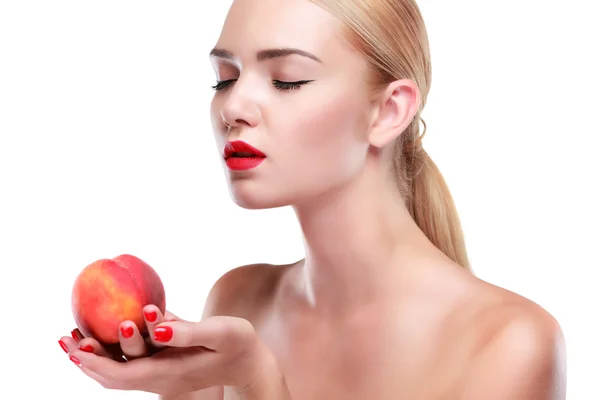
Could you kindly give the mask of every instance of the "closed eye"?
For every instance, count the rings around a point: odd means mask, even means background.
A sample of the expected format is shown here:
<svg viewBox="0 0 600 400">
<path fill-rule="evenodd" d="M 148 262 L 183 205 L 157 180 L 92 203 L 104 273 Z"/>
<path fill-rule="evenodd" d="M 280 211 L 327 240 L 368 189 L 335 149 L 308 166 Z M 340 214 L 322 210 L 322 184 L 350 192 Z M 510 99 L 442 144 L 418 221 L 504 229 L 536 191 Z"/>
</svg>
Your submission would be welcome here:
<svg viewBox="0 0 600 400">
<path fill-rule="evenodd" d="M 291 82 L 285 82 L 277 80 L 273 80 L 273 84 L 277 90 L 294 90 L 298 89 L 303 85 L 313 81 L 311 80 L 306 80 Z"/>
<path fill-rule="evenodd" d="M 213 89 L 218 91 L 226 88 L 227 87 L 237 79 L 229 79 L 231 80 L 218 81 L 216 85 L 212 86 Z"/>
<path fill-rule="evenodd" d="M 304 80 L 291 82 L 287 82 L 278 80 L 273 80 L 272 83 L 277 90 L 295 90 L 299 89 L 303 85 L 312 82 L 312 80 Z M 215 85 L 211 87 L 217 91 L 222 90 L 228 87 L 232 83 L 238 79 L 231 79 L 229 80 L 220 81 Z"/>
</svg>

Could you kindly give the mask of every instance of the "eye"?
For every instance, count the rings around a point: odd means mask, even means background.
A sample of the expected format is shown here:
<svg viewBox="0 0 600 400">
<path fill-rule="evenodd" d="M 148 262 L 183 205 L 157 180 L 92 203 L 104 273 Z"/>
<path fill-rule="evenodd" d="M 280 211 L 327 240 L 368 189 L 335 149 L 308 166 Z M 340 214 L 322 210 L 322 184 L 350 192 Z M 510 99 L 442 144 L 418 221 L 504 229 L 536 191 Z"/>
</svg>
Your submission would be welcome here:
<svg viewBox="0 0 600 400">
<path fill-rule="evenodd" d="M 285 82 L 277 80 L 273 80 L 273 84 L 277 90 L 295 90 L 300 88 L 301 86 L 306 84 L 312 82 L 312 80 L 306 80 L 291 82 Z"/>
<path fill-rule="evenodd" d="M 287 82 L 276 80 L 271 81 L 277 90 L 294 90 L 299 89 L 303 85 L 312 82 L 312 80 L 306 80 L 291 82 Z M 216 85 L 212 86 L 213 89 L 217 91 L 222 90 L 228 87 L 232 83 L 238 79 L 229 79 L 231 80 L 218 81 Z"/>
<path fill-rule="evenodd" d="M 229 79 L 231 80 L 218 81 L 216 85 L 210 87 L 213 87 L 211 88 L 217 91 L 227 88 L 230 84 L 236 81 L 238 79 Z"/>
</svg>

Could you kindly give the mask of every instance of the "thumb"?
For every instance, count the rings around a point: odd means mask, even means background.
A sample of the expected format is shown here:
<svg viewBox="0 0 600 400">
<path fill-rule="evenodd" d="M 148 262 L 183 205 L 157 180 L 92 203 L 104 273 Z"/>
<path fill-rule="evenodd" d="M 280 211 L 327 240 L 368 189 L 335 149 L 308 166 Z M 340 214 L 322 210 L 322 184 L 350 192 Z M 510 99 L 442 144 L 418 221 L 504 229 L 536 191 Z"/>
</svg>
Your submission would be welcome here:
<svg viewBox="0 0 600 400">
<path fill-rule="evenodd" d="M 242 318 L 222 316 L 213 316 L 199 322 L 177 321 L 164 322 L 154 327 L 154 340 L 168 346 L 175 347 L 204 347 L 210 350 L 217 351 L 227 349 L 228 351 L 238 349 L 250 345 L 253 340 L 257 337 L 252 324 L 248 321 Z"/>
<path fill-rule="evenodd" d="M 167 310 L 165 310 L 164 317 L 164 321 L 185 321 L 171 312 Z"/>
</svg>

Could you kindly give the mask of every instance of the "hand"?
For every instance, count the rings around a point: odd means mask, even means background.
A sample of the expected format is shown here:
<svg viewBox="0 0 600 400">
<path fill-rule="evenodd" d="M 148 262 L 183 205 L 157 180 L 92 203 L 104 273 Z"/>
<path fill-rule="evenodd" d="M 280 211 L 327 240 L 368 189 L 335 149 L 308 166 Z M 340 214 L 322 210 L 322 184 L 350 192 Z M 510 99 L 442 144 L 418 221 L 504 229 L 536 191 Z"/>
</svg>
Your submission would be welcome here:
<svg viewBox="0 0 600 400">
<path fill-rule="evenodd" d="M 154 341 L 152 337 L 146 334 L 144 338 L 133 321 L 123 321 L 119 326 L 119 343 L 114 345 L 109 345 L 103 346 L 100 342 L 90 337 L 86 339 L 78 329 L 75 329 L 70 333 L 80 350 L 93 353 L 97 355 L 110 358 L 122 362 L 150 355 L 158 351 L 164 347 L 161 343 Z M 143 313 L 147 332 L 153 332 L 154 327 L 159 324 L 166 321 L 183 321 L 167 310 L 163 316 L 157 306 L 151 305 L 144 306 Z M 62 337 L 62 344 L 64 350 L 68 352 L 68 346 L 64 346 L 70 341 Z"/>
<path fill-rule="evenodd" d="M 275 378 L 275 385 L 281 385 L 282 377 L 275 365 L 273 356 L 260 341 L 251 323 L 244 319 L 232 317 L 214 316 L 197 323 L 178 320 L 155 323 L 150 332 L 150 341 L 164 348 L 151 355 L 150 346 L 138 347 L 142 336 L 138 337 L 135 347 L 122 338 L 121 343 L 128 362 L 117 361 L 108 350 L 92 339 L 83 339 L 79 344 L 71 337 L 61 338 L 72 361 L 78 365 L 84 373 L 105 387 L 111 389 L 144 391 L 164 395 L 174 395 L 195 391 L 214 386 L 232 386 L 242 393 L 258 393 L 265 388 L 270 392 L 274 391 L 268 384 L 270 378 Z M 93 352 L 88 352 L 83 349 L 89 343 L 93 343 Z"/>
</svg>

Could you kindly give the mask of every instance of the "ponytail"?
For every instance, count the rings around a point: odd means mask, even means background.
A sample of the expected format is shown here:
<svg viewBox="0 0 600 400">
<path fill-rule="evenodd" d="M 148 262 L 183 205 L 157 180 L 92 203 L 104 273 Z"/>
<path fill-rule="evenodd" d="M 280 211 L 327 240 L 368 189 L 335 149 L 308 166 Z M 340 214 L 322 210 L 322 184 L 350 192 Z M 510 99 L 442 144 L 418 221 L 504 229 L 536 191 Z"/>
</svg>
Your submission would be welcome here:
<svg viewBox="0 0 600 400">
<path fill-rule="evenodd" d="M 438 168 L 422 148 L 418 126 L 420 119 L 420 112 L 424 108 L 431 83 L 432 70 L 428 36 L 423 17 L 415 0 L 380 1 L 376 0 L 310 0 L 330 12 L 345 24 L 345 33 L 358 52 L 362 54 L 372 67 L 373 77 L 370 87 L 372 95 L 376 97 L 392 82 L 398 79 L 411 79 L 416 83 L 421 95 L 420 111 L 394 144 L 394 166 L 400 191 L 414 220 L 430 241 L 451 259 L 466 269 L 470 269 L 462 231 L 455 206 L 447 186 Z"/>
<path fill-rule="evenodd" d="M 394 161 L 399 187 L 406 202 L 407 208 L 415 222 L 433 244 L 456 263 L 470 271 L 470 268 L 463 233 L 456 207 L 447 185 L 439 169 L 423 148 L 421 142 L 426 130 L 426 123 L 418 114 L 406 130 L 396 142 Z M 422 135 L 418 135 L 418 124 L 421 120 L 425 128 Z"/>
</svg>

